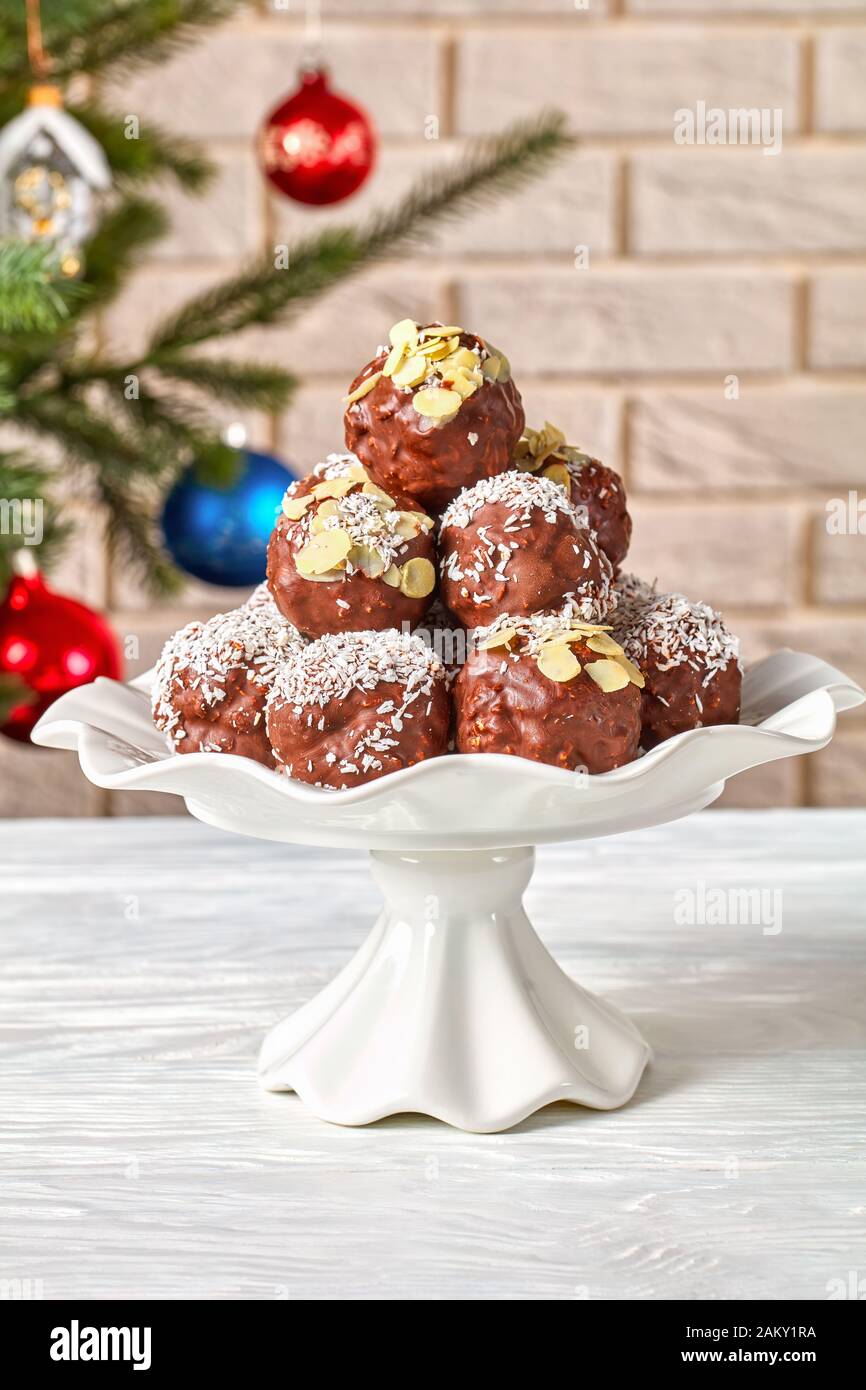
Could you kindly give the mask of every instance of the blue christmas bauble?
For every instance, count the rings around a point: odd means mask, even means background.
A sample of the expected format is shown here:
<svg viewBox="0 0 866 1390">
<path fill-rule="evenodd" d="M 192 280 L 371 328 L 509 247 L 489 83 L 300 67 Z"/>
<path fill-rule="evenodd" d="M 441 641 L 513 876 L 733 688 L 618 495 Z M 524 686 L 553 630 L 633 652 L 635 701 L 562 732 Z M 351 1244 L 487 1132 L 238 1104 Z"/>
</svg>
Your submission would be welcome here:
<svg viewBox="0 0 866 1390">
<path fill-rule="evenodd" d="M 162 526 L 166 547 L 177 566 L 194 577 L 211 584 L 229 587 L 244 587 L 258 584 L 265 578 L 267 546 L 286 489 L 295 477 L 284 464 L 270 455 L 243 449 L 237 478 L 226 488 L 211 486 L 199 481 L 194 464 L 183 474 L 166 499 L 162 519 Z"/>
</svg>

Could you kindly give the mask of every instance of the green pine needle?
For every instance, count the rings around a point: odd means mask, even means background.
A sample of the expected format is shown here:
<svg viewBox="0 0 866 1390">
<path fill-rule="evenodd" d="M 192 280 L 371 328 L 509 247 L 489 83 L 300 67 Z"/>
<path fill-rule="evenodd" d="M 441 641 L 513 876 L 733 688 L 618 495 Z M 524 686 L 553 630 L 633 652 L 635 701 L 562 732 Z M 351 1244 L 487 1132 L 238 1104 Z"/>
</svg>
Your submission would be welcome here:
<svg viewBox="0 0 866 1390">
<path fill-rule="evenodd" d="M 11 240 L 0 244 L 0 334 L 48 333 L 57 328 L 68 315 L 70 302 L 86 293 L 77 282 L 63 280 L 58 274 L 56 253 L 48 246 Z"/>
<path fill-rule="evenodd" d="M 93 73 L 167 59 L 176 47 L 189 41 L 200 28 L 222 22 L 240 7 L 244 0 L 42 0 L 42 15 L 45 46 L 53 58 L 52 75 L 60 80 L 79 73 Z M 30 74 L 24 43 L 24 0 L 0 0 L 0 79 L 25 84 Z"/>
<path fill-rule="evenodd" d="M 284 408 L 297 385 L 297 380 L 292 374 L 266 364 L 248 363 L 209 358 L 167 358 L 158 360 L 159 371 L 165 377 L 189 384 L 235 405 L 274 413 Z"/>
</svg>

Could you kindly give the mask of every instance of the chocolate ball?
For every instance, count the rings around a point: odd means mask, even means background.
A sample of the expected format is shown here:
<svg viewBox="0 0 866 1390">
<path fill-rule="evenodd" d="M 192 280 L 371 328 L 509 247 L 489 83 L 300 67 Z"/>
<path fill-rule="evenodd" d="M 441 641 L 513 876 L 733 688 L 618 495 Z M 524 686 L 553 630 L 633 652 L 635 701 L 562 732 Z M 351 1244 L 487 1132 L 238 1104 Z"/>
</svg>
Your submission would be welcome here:
<svg viewBox="0 0 866 1390">
<path fill-rule="evenodd" d="M 453 693 L 456 716 L 456 745 L 459 753 L 496 753 L 523 757 L 573 771 L 603 773 L 629 762 L 637 755 L 641 725 L 641 675 L 605 630 L 558 616 L 538 615 L 527 618 L 501 617 L 482 638 L 455 681 Z"/>
<path fill-rule="evenodd" d="M 275 681 L 267 705 L 267 728 L 279 770 L 297 780 L 333 790 L 358 786 L 447 751 L 451 708 L 442 665 L 420 638 L 391 630 L 331 634 L 314 642 Z"/>
<path fill-rule="evenodd" d="M 508 469 L 526 417 L 505 356 L 476 335 L 457 327 L 421 326 L 405 319 L 390 330 L 390 348 L 381 348 L 374 359 L 363 368 L 350 387 L 344 420 L 346 443 L 386 488 L 403 492 L 432 514 L 440 512 L 463 487 Z"/>
<path fill-rule="evenodd" d="M 433 520 L 409 498 L 380 489 L 356 460 L 347 466 L 342 461 L 308 483 L 306 479 L 288 489 L 268 548 L 268 583 L 280 611 L 301 631 L 312 638 L 333 632 L 376 630 L 418 623 L 429 605 L 436 581 Z"/>
<path fill-rule="evenodd" d="M 205 622 L 192 622 L 172 636 L 166 644 L 156 668 L 152 696 L 153 719 L 157 727 L 164 732 L 173 751 L 182 754 L 200 751 L 230 753 L 246 756 L 268 766 L 275 766 L 264 718 L 265 699 L 278 672 L 300 654 L 307 643 L 300 633 L 280 614 L 271 600 L 258 597 L 257 601 Z"/>
<path fill-rule="evenodd" d="M 584 516 L 571 504 L 563 488 L 551 480 L 513 470 L 475 485 L 458 496 L 443 515 L 440 533 L 440 571 L 442 600 L 467 628 L 489 625 L 500 614 L 525 615 L 543 611 L 561 611 L 586 621 L 603 623 L 612 606 L 612 569 L 608 558 L 598 547 Z"/>
<path fill-rule="evenodd" d="M 595 531 L 598 544 L 608 557 L 616 572 L 628 552 L 632 530 L 632 521 L 628 511 L 624 484 L 618 473 L 565 441 L 565 435 L 548 423 L 542 431 L 526 429 L 515 449 L 515 466 L 521 470 L 536 473 L 558 482 L 566 489 L 571 501 L 585 512 L 590 528 Z"/>
<path fill-rule="evenodd" d="M 629 574 L 617 582 L 618 605 L 615 616 L 615 635 L 631 659 L 641 668 L 645 678 L 642 706 L 642 745 L 648 749 L 684 730 L 720 724 L 736 724 L 739 718 L 742 678 L 738 639 L 727 628 L 720 614 L 704 603 L 692 602 L 679 593 L 661 593 Z"/>
</svg>

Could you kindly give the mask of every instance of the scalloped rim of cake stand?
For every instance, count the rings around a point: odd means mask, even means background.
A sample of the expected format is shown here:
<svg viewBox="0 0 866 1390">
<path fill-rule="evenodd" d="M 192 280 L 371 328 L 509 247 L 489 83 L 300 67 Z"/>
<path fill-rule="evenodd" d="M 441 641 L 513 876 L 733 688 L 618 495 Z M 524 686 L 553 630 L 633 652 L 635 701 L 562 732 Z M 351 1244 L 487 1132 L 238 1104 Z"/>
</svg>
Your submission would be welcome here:
<svg viewBox="0 0 866 1390">
<path fill-rule="evenodd" d="M 294 782 L 249 759 L 221 753 L 172 754 L 152 724 L 147 696 L 150 673 L 127 685 L 102 679 L 64 694 L 43 716 L 32 733 L 37 745 L 77 751 L 84 774 L 97 786 L 113 790 L 161 791 L 183 796 L 194 816 L 218 828 L 262 838 L 335 847 L 405 850 L 501 847 L 595 837 L 675 819 L 716 799 L 729 776 L 762 763 L 816 751 L 832 740 L 838 712 L 863 703 L 865 693 L 840 671 L 807 654 L 783 651 L 751 667 L 744 679 L 744 717 L 752 722 L 695 729 L 668 740 L 628 765 L 601 775 L 585 776 L 521 758 L 492 754 L 444 755 L 349 790 L 329 791 Z"/>
</svg>

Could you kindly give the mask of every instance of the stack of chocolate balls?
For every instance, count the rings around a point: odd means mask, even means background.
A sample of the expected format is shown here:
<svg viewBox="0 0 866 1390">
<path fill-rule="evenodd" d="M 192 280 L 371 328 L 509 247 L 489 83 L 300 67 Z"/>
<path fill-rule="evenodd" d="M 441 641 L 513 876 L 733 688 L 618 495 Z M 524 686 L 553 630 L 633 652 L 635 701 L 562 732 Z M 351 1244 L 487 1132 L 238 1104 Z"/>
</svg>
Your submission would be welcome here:
<svg viewBox="0 0 866 1390">
<path fill-rule="evenodd" d="M 529 430 L 506 355 L 461 327 L 402 320 L 349 387 L 344 423 L 347 452 L 333 454 L 288 489 L 269 546 L 267 580 L 241 609 L 184 628 L 168 641 L 157 668 L 153 693 L 154 718 L 176 752 L 211 751 L 248 756 L 295 780 L 331 789 L 351 788 L 446 752 L 517 755 L 569 769 L 603 774 L 683 730 L 738 720 L 741 682 L 738 644 L 714 610 L 620 573 L 632 532 L 624 488 L 617 473 L 573 447 L 553 425 Z"/>
</svg>

